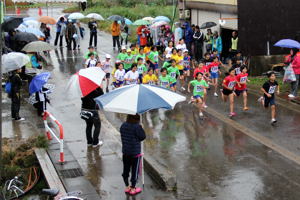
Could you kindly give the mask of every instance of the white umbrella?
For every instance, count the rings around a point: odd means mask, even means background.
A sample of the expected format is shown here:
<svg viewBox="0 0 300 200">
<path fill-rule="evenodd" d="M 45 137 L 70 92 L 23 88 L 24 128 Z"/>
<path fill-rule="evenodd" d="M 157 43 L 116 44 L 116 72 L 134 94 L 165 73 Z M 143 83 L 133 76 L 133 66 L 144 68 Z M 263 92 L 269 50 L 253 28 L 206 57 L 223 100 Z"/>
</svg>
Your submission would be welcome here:
<svg viewBox="0 0 300 200">
<path fill-rule="evenodd" d="M 155 28 L 159 27 L 163 25 L 167 25 L 168 23 L 164 21 L 158 21 L 160 22 L 155 22 L 152 26 L 151 24 L 151 28 Z"/>
<path fill-rule="evenodd" d="M 154 19 L 153 17 L 145 17 L 141 19 L 152 22 Z"/>
<path fill-rule="evenodd" d="M 38 37 L 45 37 L 44 33 L 37 28 L 27 28 L 21 27 L 23 28 L 19 28 L 15 29 L 21 32 L 31 33 L 37 36 Z"/>
<path fill-rule="evenodd" d="M 29 20 L 25 21 L 21 24 L 24 25 L 28 28 L 39 28 L 39 22 L 35 20 Z"/>
<path fill-rule="evenodd" d="M 23 47 L 22 51 L 29 52 L 38 52 L 49 51 L 55 49 L 55 47 L 46 42 L 42 41 L 34 41 L 32 42 L 31 42 L 24 46 L 24 49 Z"/>
<path fill-rule="evenodd" d="M 12 53 L 4 54 L 2 57 L 2 73 L 5 73 L 19 69 L 23 66 L 30 62 L 30 61 L 29 57 L 25 54 L 16 52 L 10 52 Z"/>
<path fill-rule="evenodd" d="M 68 16 L 68 19 L 75 19 L 76 20 L 85 18 L 86 17 L 82 14 L 78 12 L 74 13 L 73 13 Z"/>
<path fill-rule="evenodd" d="M 86 18 L 90 18 L 98 20 L 104 20 L 104 18 L 99 14 L 95 13 L 91 13 L 87 15 Z"/>
</svg>

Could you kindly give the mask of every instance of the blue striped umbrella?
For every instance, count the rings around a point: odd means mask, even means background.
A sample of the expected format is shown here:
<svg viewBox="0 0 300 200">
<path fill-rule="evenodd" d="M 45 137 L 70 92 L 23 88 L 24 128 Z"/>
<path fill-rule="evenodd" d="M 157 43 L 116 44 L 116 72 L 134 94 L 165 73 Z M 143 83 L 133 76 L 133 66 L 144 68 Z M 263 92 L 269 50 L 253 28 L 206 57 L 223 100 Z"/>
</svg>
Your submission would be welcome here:
<svg viewBox="0 0 300 200">
<path fill-rule="evenodd" d="M 153 22 L 157 22 L 164 21 L 168 23 L 170 22 L 170 19 L 168 17 L 164 16 L 159 16 L 155 17 Z"/>
<path fill-rule="evenodd" d="M 187 99 L 183 96 L 169 90 L 161 87 L 141 84 L 136 85 L 131 85 L 122 87 L 111 92 L 96 98 L 95 99 L 99 106 L 106 111 L 119 113 L 130 114 L 142 114 L 148 111 L 161 108 L 168 109 L 173 109 L 178 102 L 181 102 Z"/>
<path fill-rule="evenodd" d="M 38 29 L 36 28 L 27 28 L 21 27 L 16 30 L 19 30 L 21 32 L 31 33 L 37 36 L 38 37 L 45 37 L 44 33 Z"/>
</svg>

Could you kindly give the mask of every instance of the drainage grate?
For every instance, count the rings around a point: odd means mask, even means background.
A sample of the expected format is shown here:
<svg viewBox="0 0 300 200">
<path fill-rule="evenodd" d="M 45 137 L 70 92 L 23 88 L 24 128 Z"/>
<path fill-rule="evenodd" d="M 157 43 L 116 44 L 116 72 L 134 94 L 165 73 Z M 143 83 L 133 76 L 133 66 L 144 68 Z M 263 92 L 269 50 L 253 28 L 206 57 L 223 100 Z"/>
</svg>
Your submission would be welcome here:
<svg viewBox="0 0 300 200">
<path fill-rule="evenodd" d="M 61 175 L 65 178 L 73 178 L 81 176 L 84 176 L 82 170 L 79 168 L 73 168 L 75 169 L 60 170 Z"/>
</svg>

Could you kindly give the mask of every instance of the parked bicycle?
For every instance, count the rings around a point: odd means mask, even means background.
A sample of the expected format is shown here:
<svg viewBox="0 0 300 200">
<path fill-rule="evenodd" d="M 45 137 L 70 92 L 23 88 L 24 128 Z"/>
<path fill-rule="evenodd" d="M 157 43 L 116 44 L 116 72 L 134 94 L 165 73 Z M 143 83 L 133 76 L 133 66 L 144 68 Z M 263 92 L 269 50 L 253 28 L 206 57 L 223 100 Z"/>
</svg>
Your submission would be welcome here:
<svg viewBox="0 0 300 200">
<path fill-rule="evenodd" d="M 12 179 L 5 182 L 2 192 L 2 197 L 3 195 L 4 200 L 9 200 L 13 199 L 18 198 L 24 194 L 23 182 L 19 180 L 19 176 L 18 178 L 17 176 Z"/>
<path fill-rule="evenodd" d="M 48 199 L 61 200 L 86 200 L 84 199 L 79 197 L 82 193 L 83 192 L 77 191 L 67 193 L 65 196 L 60 196 L 59 194 L 59 190 L 57 189 L 43 189 L 42 192 L 42 194 L 44 194 L 48 196 L 47 200 Z"/>
</svg>

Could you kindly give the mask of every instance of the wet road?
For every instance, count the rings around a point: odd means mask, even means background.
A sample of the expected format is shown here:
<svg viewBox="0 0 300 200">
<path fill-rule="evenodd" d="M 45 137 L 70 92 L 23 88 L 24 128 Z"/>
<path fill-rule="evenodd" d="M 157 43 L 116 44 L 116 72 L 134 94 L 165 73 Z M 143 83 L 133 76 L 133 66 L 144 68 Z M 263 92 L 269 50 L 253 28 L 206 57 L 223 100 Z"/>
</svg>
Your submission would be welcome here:
<svg viewBox="0 0 300 200">
<path fill-rule="evenodd" d="M 196 199 L 207 200 L 211 199 L 230 200 L 298 200 L 300 195 L 300 185 L 299 166 L 256 141 L 250 138 L 230 125 L 208 115 L 203 121 L 198 117 L 198 113 L 193 105 L 189 105 L 185 102 L 178 105 L 174 111 L 154 111 L 144 115 L 143 120 L 148 138 L 144 145 L 146 153 L 153 156 L 156 160 L 176 173 L 178 181 L 178 191 L 174 198 L 172 194 L 165 193 L 156 188 L 150 179 L 146 177 L 146 189 L 140 199 Z M 123 185 L 121 178 L 121 161 L 114 156 L 117 149 L 109 133 L 109 129 L 104 127 L 100 133 L 107 146 L 99 151 L 87 151 L 84 141 L 84 135 L 85 123 L 79 118 L 80 106 L 80 99 L 69 100 L 64 97 L 64 89 L 70 75 L 82 68 L 82 56 L 87 47 L 87 37 L 81 44 L 83 50 L 68 52 L 65 48 L 52 51 L 49 59 L 52 63 L 52 67 L 45 68 L 53 73 L 51 83 L 55 83 L 56 89 L 52 95 L 52 105 L 50 109 L 63 124 L 66 131 L 66 140 L 72 152 L 78 159 L 86 175 L 105 199 L 126 199 L 122 191 Z M 269 112 L 265 112 L 256 101 L 256 96 L 250 95 L 249 100 L 250 111 L 246 112 L 241 111 L 241 100 L 238 101 L 236 110 L 238 115 L 233 119 L 239 123 L 269 138 L 293 152 L 299 154 L 299 125 L 300 114 L 279 106 L 278 115 L 278 125 L 274 127 L 269 125 Z M 100 32 L 99 40 L 101 45 L 98 51 L 103 59 L 105 53 L 113 54 L 110 36 Z M 220 102 L 220 98 L 209 96 L 207 104 L 211 108 L 225 115 L 228 113 L 228 105 Z M 106 113 L 107 118 L 114 126 L 118 128 L 124 116 Z M 60 10 L 56 8 L 53 16 L 60 16 Z M 37 9 L 31 9 L 30 14 L 37 13 Z"/>
</svg>

